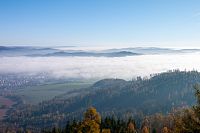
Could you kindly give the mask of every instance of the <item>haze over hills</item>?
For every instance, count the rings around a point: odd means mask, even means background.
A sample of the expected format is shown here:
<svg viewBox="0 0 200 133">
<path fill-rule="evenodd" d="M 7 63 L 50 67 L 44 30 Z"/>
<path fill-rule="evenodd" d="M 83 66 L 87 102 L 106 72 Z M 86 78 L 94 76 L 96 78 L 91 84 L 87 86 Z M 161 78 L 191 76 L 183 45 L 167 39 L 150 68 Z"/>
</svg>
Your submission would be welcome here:
<svg viewBox="0 0 200 133">
<path fill-rule="evenodd" d="M 117 57 L 134 56 L 139 55 L 158 54 L 180 54 L 185 53 L 200 52 L 200 49 L 175 49 L 165 48 L 149 47 L 121 48 L 113 48 L 115 49 L 109 48 L 105 48 L 104 50 L 100 50 L 96 49 L 96 51 L 94 50 L 84 50 L 80 49 L 80 50 L 75 49 L 76 47 L 61 47 L 55 48 L 57 47 L 52 48 L 48 47 L 30 47 L 14 46 L 16 47 L 9 46 L 11 47 L 4 46 L 0 46 L 0 56 L 12 56 L 10 57 L 17 56 L 21 56 L 40 57 L 52 57 L 57 56 L 66 57 L 70 56 L 81 57 Z M 69 48 L 71 49 L 66 49 Z"/>
<path fill-rule="evenodd" d="M 174 49 L 166 48 L 146 47 L 124 48 L 108 48 L 104 47 L 99 48 L 81 47 L 19 47 L 11 47 L 1 46 L 0 49 L 0 73 L 5 74 L 35 74 L 44 73 L 49 74 L 50 77 L 57 78 L 77 79 L 86 80 L 84 79 L 99 80 L 105 78 L 120 78 L 129 80 L 134 77 L 138 76 L 148 76 L 153 73 L 157 73 L 164 72 L 170 70 L 176 69 L 185 70 L 200 70 L 199 66 L 200 64 L 200 49 Z"/>
</svg>

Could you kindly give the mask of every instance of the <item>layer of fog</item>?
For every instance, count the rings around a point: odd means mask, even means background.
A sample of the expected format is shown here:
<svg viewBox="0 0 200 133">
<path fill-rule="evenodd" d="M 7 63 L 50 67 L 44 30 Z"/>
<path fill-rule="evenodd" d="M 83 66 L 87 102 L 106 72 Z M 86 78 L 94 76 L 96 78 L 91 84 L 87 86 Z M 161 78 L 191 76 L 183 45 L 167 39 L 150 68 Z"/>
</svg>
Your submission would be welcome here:
<svg viewBox="0 0 200 133">
<path fill-rule="evenodd" d="M 105 57 L 0 57 L 0 73 L 32 73 L 47 72 L 51 74 L 55 77 L 76 78 L 96 79 L 107 78 L 118 78 L 129 79 L 133 78 L 137 76 L 149 76 L 150 74 L 163 72 L 174 69 L 186 70 L 200 70 L 200 54 L 180 54 L 178 55 L 147 55 L 124 57 L 107 58 Z"/>
</svg>

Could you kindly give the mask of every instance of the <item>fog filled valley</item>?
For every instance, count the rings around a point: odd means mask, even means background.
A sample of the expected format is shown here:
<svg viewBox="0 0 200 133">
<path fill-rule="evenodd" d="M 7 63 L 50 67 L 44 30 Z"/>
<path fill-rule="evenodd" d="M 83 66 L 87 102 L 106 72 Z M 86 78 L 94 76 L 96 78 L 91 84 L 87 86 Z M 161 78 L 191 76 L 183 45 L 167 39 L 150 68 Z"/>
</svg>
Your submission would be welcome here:
<svg viewBox="0 0 200 133">
<path fill-rule="evenodd" d="M 146 47 L 114 48 L 103 47 L 99 48 L 91 47 L 12 47 L 0 46 L 0 131 L 4 132 L 11 131 L 15 131 L 24 132 L 28 131 L 35 132 L 49 132 L 55 130 L 59 132 L 69 132 L 66 128 L 66 123 L 70 128 L 70 133 L 77 132 L 80 127 L 82 131 L 82 120 L 84 121 L 83 115 L 85 111 L 99 112 L 102 119 L 100 126 L 101 132 L 105 128 L 112 132 L 128 132 L 127 124 L 134 123 L 134 131 L 140 132 L 141 127 L 143 127 L 146 120 L 151 121 L 145 125 L 151 132 L 154 128 L 159 133 L 165 126 L 170 133 L 178 128 L 177 119 L 179 120 L 185 109 L 191 111 L 193 106 L 197 104 L 195 96 L 196 90 L 192 88 L 200 82 L 200 49 L 176 49 L 168 48 Z M 123 128 L 118 130 L 113 124 L 106 124 L 106 121 L 115 122 L 121 119 L 121 124 L 115 125 Z M 154 124 L 160 120 L 160 125 Z"/>
<path fill-rule="evenodd" d="M 33 74 L 44 73 L 54 78 L 75 79 L 95 79 L 99 80 L 105 78 L 120 78 L 124 79 L 129 80 L 138 76 L 147 77 L 152 74 L 163 72 L 176 69 L 183 70 L 199 70 L 200 63 L 200 49 L 174 49 L 164 48 L 148 47 L 144 48 L 140 47 L 132 48 L 110 48 L 104 47 L 100 48 L 90 47 L 64 47 L 52 48 L 30 47 L 5 47 L 1 46 L 0 49 L 0 56 L 1 62 L 0 69 L 0 73 L 23 74 Z M 100 54 L 102 56 L 96 56 L 96 54 Z M 106 56 L 111 54 L 113 56 Z M 58 54 L 60 53 L 66 53 L 64 54 Z"/>
</svg>

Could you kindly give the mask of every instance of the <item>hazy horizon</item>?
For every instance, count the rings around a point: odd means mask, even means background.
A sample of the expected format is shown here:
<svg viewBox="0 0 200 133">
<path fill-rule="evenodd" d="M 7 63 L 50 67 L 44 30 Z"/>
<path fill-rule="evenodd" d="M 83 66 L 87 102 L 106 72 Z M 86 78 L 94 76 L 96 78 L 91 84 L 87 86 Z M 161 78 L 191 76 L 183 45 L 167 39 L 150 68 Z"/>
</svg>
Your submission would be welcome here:
<svg viewBox="0 0 200 133">
<path fill-rule="evenodd" d="M 5 47 L 32 47 L 49 48 L 59 48 L 74 49 L 78 48 L 79 49 L 84 49 L 97 50 L 112 49 L 129 48 L 160 48 L 177 49 L 200 49 L 200 45 L 198 46 L 156 46 L 152 45 L 146 46 L 136 46 L 138 45 L 134 46 L 129 45 L 121 46 L 113 46 L 115 45 L 107 46 L 102 46 L 98 45 L 94 46 L 90 45 L 83 46 L 75 45 L 53 45 L 55 46 L 49 45 L 42 46 L 40 45 L 32 45 L 26 44 L 22 45 L 10 44 L 6 45 L 2 44 L 2 46 L 0 43 L 0 46 Z"/>
</svg>

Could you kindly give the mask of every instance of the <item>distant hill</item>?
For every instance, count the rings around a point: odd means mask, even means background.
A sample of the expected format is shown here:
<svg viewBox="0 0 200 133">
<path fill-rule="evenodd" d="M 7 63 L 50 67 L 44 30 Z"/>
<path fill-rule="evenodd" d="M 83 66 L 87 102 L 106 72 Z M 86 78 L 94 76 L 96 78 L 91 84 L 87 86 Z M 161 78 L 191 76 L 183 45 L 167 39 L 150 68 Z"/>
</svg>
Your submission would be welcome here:
<svg viewBox="0 0 200 133">
<path fill-rule="evenodd" d="M 144 47 L 122 48 L 116 49 L 118 48 L 113 49 L 97 50 L 98 51 L 92 50 L 77 50 L 76 47 L 70 47 L 70 49 L 63 50 L 58 47 L 59 48 L 43 47 L 32 47 L 12 46 L 8 46 L 10 47 L 4 46 L 0 46 L 0 56 L 19 56 L 38 57 L 75 57 L 118 57 L 133 56 L 140 55 L 159 54 L 173 54 L 192 53 L 199 53 L 200 51 L 200 49 L 174 49 L 166 48 L 148 47 Z"/>
<path fill-rule="evenodd" d="M 43 125 L 53 124 L 50 118 L 55 117 L 59 117 L 60 121 L 64 121 L 75 118 L 79 119 L 84 110 L 89 106 L 93 106 L 98 109 L 102 116 L 107 115 L 126 116 L 128 112 L 128 114 L 134 116 L 140 114 L 149 115 L 154 114 L 159 112 L 163 113 L 167 113 L 177 108 L 182 107 L 187 107 L 192 105 L 196 103 L 194 95 L 193 85 L 200 82 L 200 73 L 195 71 L 188 72 L 180 71 L 173 71 L 169 72 L 158 74 L 152 76 L 148 79 L 143 79 L 139 77 L 135 80 L 130 81 L 126 81 L 121 79 L 104 79 L 97 82 L 94 85 L 79 92 L 73 92 L 75 93 L 79 93 L 78 95 L 69 98 L 67 92 L 65 99 L 63 93 L 61 99 L 59 96 L 49 101 L 45 101 L 36 106 L 20 107 L 17 112 L 14 112 L 10 114 L 7 120 L 12 120 L 11 122 L 27 123 L 32 125 L 39 126 L 38 123 L 44 121 L 47 123 Z M 61 120 L 60 115 L 63 115 Z"/>
<path fill-rule="evenodd" d="M 51 56 L 49 57 L 54 56 L 73 56 L 88 57 L 121 57 L 128 56 L 141 55 L 137 53 L 135 53 L 124 51 L 119 51 L 121 52 L 117 52 L 103 53 L 87 52 L 57 52 L 49 54 L 43 55 L 44 56 L 48 56 L 46 57 Z M 35 56 L 37 56 L 36 54 Z M 38 56 L 40 56 L 39 54 Z"/>
<path fill-rule="evenodd" d="M 58 50 L 51 48 L 35 47 L 31 47 L 15 46 L 10 46 L 8 47 L 4 46 L 0 46 L 0 56 L 12 56 L 10 57 L 17 56 L 25 56 L 37 54 L 43 54 L 41 55 L 49 53 L 57 52 Z"/>
<path fill-rule="evenodd" d="M 200 49 L 179 49 L 167 48 L 151 47 L 131 47 L 129 48 L 110 49 L 104 51 L 106 52 L 116 52 L 123 51 L 127 51 L 135 53 L 139 53 L 144 55 L 153 54 L 176 54 L 187 53 L 196 52 L 200 52 Z"/>
</svg>

